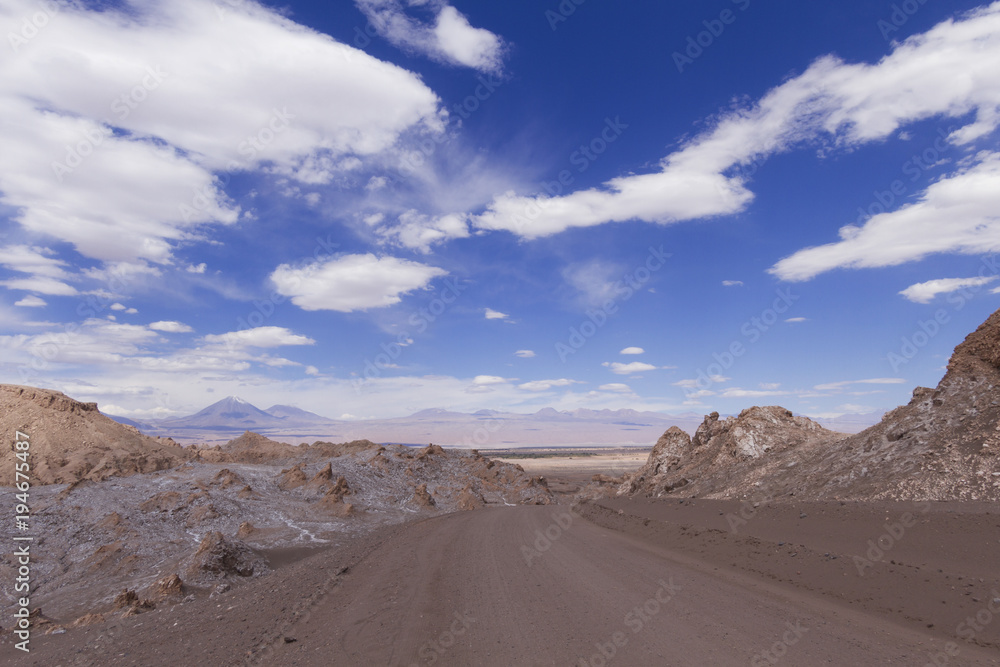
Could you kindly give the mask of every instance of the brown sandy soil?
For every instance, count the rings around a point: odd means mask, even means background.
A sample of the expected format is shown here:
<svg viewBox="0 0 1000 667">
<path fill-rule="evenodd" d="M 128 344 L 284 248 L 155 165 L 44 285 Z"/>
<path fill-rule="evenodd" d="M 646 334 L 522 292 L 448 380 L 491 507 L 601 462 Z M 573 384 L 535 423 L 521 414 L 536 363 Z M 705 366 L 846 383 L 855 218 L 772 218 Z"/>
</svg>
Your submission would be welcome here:
<svg viewBox="0 0 1000 667">
<path fill-rule="evenodd" d="M 539 458 L 512 458 L 496 457 L 495 460 L 520 465 L 528 475 L 545 477 L 552 492 L 559 495 L 573 495 L 592 482 L 594 475 L 603 475 L 609 477 L 620 477 L 628 473 L 633 473 L 645 464 L 650 452 L 650 448 L 635 448 L 581 450 L 577 452 L 563 452 L 558 455 L 543 455 Z M 490 452 L 483 453 L 492 456 Z"/>
<path fill-rule="evenodd" d="M 908 505 L 818 503 L 774 506 L 764 502 L 733 534 L 728 525 L 745 507 L 724 501 L 653 501 L 617 499 L 579 506 L 577 514 L 564 506 L 491 508 L 455 513 L 381 529 L 339 548 L 325 550 L 217 598 L 176 605 L 35 639 L 31 655 L 17 657 L 11 645 L 0 646 L 0 659 L 23 665 L 492 665 L 826 665 L 830 664 L 969 665 L 1000 664 L 1000 596 L 994 556 L 1000 536 L 1000 511 L 994 505 L 940 504 L 914 512 L 914 521 L 884 555 L 860 575 L 852 555 L 864 555 L 868 539 L 878 539 L 886 521 L 900 520 Z"/>
</svg>

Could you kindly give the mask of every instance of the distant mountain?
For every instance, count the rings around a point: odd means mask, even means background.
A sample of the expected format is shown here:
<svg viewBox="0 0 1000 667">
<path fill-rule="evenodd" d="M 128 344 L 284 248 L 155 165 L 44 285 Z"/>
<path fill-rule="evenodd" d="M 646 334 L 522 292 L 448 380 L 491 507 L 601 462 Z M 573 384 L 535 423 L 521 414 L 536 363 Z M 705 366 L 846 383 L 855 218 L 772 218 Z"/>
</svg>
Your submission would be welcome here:
<svg viewBox="0 0 1000 667">
<path fill-rule="evenodd" d="M 532 414 L 506 412 L 484 409 L 471 414 L 436 408 L 422 410 L 406 417 L 348 421 L 335 420 L 292 406 L 277 404 L 264 411 L 237 397 L 228 397 L 192 415 L 141 422 L 117 418 L 122 423 L 130 424 L 150 435 L 170 436 L 185 443 L 222 443 L 232 438 L 235 431 L 251 430 L 271 438 L 294 444 L 319 440 L 338 442 L 366 439 L 379 442 L 430 443 L 486 449 L 525 446 L 602 445 L 651 445 L 672 425 L 692 434 L 702 420 L 701 414 L 689 413 L 674 415 L 630 409 L 579 409 L 565 412 L 546 407 Z M 851 422 L 852 415 L 824 422 L 824 426 L 845 432 L 856 432 L 877 421 L 877 416 L 861 416 L 856 424 Z"/>
<path fill-rule="evenodd" d="M 156 420 L 153 424 L 160 429 L 181 429 L 208 428 L 245 430 L 279 426 L 285 423 L 283 419 L 268 413 L 237 397 L 230 396 L 207 407 L 195 414 L 185 417 Z"/>
<path fill-rule="evenodd" d="M 281 405 L 275 405 L 263 411 L 272 416 L 283 420 L 287 423 L 297 423 L 322 424 L 335 423 L 335 421 L 317 414 L 293 406 Z"/>
</svg>

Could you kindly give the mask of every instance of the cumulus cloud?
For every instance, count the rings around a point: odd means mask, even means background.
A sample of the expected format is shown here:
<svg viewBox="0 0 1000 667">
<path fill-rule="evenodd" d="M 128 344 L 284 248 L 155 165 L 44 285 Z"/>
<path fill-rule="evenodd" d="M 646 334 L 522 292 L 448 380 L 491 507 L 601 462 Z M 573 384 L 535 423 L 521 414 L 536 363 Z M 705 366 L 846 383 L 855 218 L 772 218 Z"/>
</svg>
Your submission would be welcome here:
<svg viewBox="0 0 1000 667">
<path fill-rule="evenodd" d="M 279 293 L 290 298 L 294 304 L 305 310 L 329 310 L 347 312 L 390 306 L 400 302 L 401 296 L 414 290 L 425 288 L 433 279 L 448 274 L 443 269 L 393 257 L 378 257 L 371 253 L 342 256 L 313 262 L 298 267 L 286 264 L 280 265 L 270 276 Z"/>
<path fill-rule="evenodd" d="M 382 239 L 403 247 L 420 251 L 425 254 L 430 253 L 432 246 L 457 238 L 465 238 L 470 235 L 465 217 L 461 215 L 447 215 L 435 217 L 421 214 L 415 210 L 409 210 L 400 215 L 396 224 L 382 224 L 376 228 L 376 232 Z M 385 217 L 379 217 L 377 223 L 382 223 Z"/>
<path fill-rule="evenodd" d="M 722 398 L 758 398 L 780 396 L 788 395 L 790 392 L 779 391 L 775 390 L 749 390 L 738 388 L 728 388 L 718 395 Z"/>
<path fill-rule="evenodd" d="M 598 388 L 599 390 L 625 394 L 632 393 L 632 389 L 628 385 L 621 383 L 610 383 L 608 384 L 600 385 Z"/>
<path fill-rule="evenodd" d="M 497 73 L 502 69 L 503 43 L 500 37 L 485 29 L 473 27 L 463 14 L 443 0 L 355 0 L 356 5 L 363 12 L 377 32 L 395 46 L 408 51 L 420 53 L 438 62 L 467 67 L 489 73 Z M 432 21 L 421 21 L 407 13 L 408 9 L 418 8 L 432 15 Z"/>
<path fill-rule="evenodd" d="M 527 240 L 555 234 L 570 228 L 633 220 L 664 224 L 735 213 L 747 207 L 754 197 L 738 168 L 776 154 L 819 142 L 845 149 L 888 138 L 899 131 L 901 126 L 937 116 L 974 118 L 950 136 L 951 142 L 964 145 L 995 130 L 1000 119 L 1000 1 L 894 45 L 892 53 L 873 64 L 851 64 L 833 56 L 822 57 L 801 73 L 767 92 L 757 103 L 725 113 L 716 124 L 661 160 L 658 172 L 617 177 L 597 187 L 558 196 L 522 195 L 510 190 L 495 197 L 485 210 L 472 218 L 473 225 L 484 229 L 507 230 Z M 957 197 L 936 219 L 959 212 L 957 242 L 950 239 L 953 224 L 941 225 L 937 235 L 927 230 L 910 251 L 909 224 L 890 225 L 901 243 L 876 242 L 877 233 L 835 249 L 810 253 L 774 267 L 778 276 L 801 280 L 838 265 L 855 266 L 903 261 L 932 251 L 930 243 L 944 242 L 948 251 L 968 251 L 970 240 L 978 253 L 998 246 L 993 228 L 977 229 L 977 224 L 990 222 L 981 215 L 1000 197 L 993 167 L 982 160 L 983 168 L 970 170 L 961 187 L 945 188 L 973 195 L 973 201 L 963 206 Z M 857 252 L 859 244 L 871 249 L 872 257 Z"/>
<path fill-rule="evenodd" d="M 488 308 L 485 308 L 484 312 L 485 314 L 485 319 L 491 320 L 496 319 L 505 320 L 509 318 L 508 314 Z"/>
<path fill-rule="evenodd" d="M 927 304 L 940 294 L 945 294 L 971 287 L 980 287 L 996 280 L 998 276 L 986 276 L 984 277 L 944 279 L 938 279 L 915 284 L 899 292 L 903 296 L 908 300 L 916 303 Z"/>
<path fill-rule="evenodd" d="M 537 355 L 534 351 L 530 350 L 517 350 L 514 354 L 518 357 L 527 359 L 528 358 L 533 358 Z"/>
<path fill-rule="evenodd" d="M 473 380 L 473 384 L 479 386 L 486 386 L 504 384 L 508 383 L 511 380 L 498 376 L 478 375 Z"/>
<path fill-rule="evenodd" d="M 42 307 L 47 306 L 47 302 L 40 298 L 34 295 L 28 295 L 19 300 L 14 303 L 15 306 L 26 307 Z"/>
<path fill-rule="evenodd" d="M 686 389 L 694 389 L 699 388 L 700 384 L 704 383 L 704 380 L 694 379 L 684 379 L 671 384 Z M 713 384 L 725 383 L 731 380 L 732 378 L 720 375 L 711 375 L 706 378 Z"/>
<path fill-rule="evenodd" d="M 626 364 L 618 362 L 604 362 L 602 365 L 609 368 L 614 374 L 625 375 L 646 371 L 657 370 L 659 367 L 643 362 L 634 362 Z"/>
<path fill-rule="evenodd" d="M 564 379 L 540 380 L 527 382 L 518 385 L 519 388 L 527 391 L 536 392 L 546 391 L 556 387 L 563 387 L 570 386 L 574 384 L 582 384 L 582 381 Z"/>
<path fill-rule="evenodd" d="M 444 118 L 438 97 L 415 75 L 302 26 L 253 1 L 227 6 L 224 12 L 211 0 L 160 3 L 126 0 L 120 6 L 92 8 L 76 3 L 63 6 L 58 16 L 12 57 L 0 60 L 0 145 L 0 201 L 16 209 L 16 219 L 25 229 L 70 243 L 83 255 L 97 260 L 170 263 L 177 243 L 200 238 L 206 226 L 236 223 L 242 211 L 223 193 L 217 172 L 266 170 L 311 183 L 328 182 L 339 167 L 394 146 L 402 134 L 414 129 L 441 132 Z M 39 9 L 32 0 L 8 0 L 0 19 L 0 34 L 19 33 L 18 21 Z"/>
<path fill-rule="evenodd" d="M 157 321 L 148 325 L 150 329 L 171 333 L 188 333 L 194 331 L 193 328 L 188 325 L 175 321 Z"/>
<path fill-rule="evenodd" d="M 640 347 L 626 347 L 620 351 L 620 354 L 625 355 L 640 355 L 645 353 L 644 349 Z"/>
<path fill-rule="evenodd" d="M 267 348 L 283 346 L 313 345 L 316 341 L 306 336 L 295 334 L 287 328 L 274 326 L 263 326 L 254 328 L 214 335 L 205 335 L 202 340 L 206 343 L 213 344 L 220 344 L 233 347 L 250 347 Z"/>
</svg>

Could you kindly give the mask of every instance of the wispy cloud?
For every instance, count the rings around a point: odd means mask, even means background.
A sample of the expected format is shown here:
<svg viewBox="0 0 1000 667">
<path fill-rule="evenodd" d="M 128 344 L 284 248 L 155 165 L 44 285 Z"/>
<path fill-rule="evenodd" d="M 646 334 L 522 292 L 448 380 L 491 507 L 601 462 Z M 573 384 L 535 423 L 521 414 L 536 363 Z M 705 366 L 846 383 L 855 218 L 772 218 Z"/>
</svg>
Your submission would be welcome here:
<svg viewBox="0 0 1000 667">
<path fill-rule="evenodd" d="M 377 32 L 395 46 L 407 51 L 420 53 L 439 62 L 467 67 L 488 73 L 498 73 L 502 70 L 504 46 L 501 38 L 490 31 L 472 26 L 465 15 L 443 0 L 355 0 L 356 5 L 363 12 Z M 418 12 L 430 15 L 430 21 L 423 21 L 410 14 Z"/>
</svg>

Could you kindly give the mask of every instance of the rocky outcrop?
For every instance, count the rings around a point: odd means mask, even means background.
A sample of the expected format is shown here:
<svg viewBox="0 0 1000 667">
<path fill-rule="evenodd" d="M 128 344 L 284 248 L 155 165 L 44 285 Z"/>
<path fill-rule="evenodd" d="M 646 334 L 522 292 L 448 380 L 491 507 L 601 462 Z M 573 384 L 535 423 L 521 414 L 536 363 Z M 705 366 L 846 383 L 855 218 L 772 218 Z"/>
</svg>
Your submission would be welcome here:
<svg viewBox="0 0 1000 667">
<path fill-rule="evenodd" d="M 225 537 L 221 532 L 213 531 L 205 536 L 190 561 L 187 571 L 189 577 L 197 579 L 224 577 L 234 575 L 241 577 L 249 577 L 265 573 L 268 569 L 264 560 L 239 539 Z"/>
<path fill-rule="evenodd" d="M 676 426 L 671 428 L 659 439 L 643 467 L 625 478 L 618 491 L 620 495 L 637 493 L 658 496 L 682 490 L 685 495 L 713 493 L 728 486 L 738 477 L 737 472 L 752 469 L 755 462 L 792 449 L 836 440 L 841 434 L 829 431 L 806 417 L 796 416 L 781 406 L 754 407 L 742 411 L 739 415 L 721 420 L 716 412 L 707 415 L 692 437 Z"/>
<path fill-rule="evenodd" d="M 415 488 L 413 499 L 418 506 L 425 507 L 434 507 L 436 504 L 431 494 L 428 492 L 426 484 L 420 484 Z"/>
<path fill-rule="evenodd" d="M 177 466 L 194 455 L 167 438 L 146 437 L 134 427 L 121 424 L 100 413 L 96 403 L 83 403 L 72 399 L 59 392 L 31 387 L 1 384 L 0 389 L 0 438 L 7 444 L 24 438 L 16 437 L 16 431 L 26 434 L 30 443 L 32 484 L 73 483 L 83 480 L 99 481 L 110 477 L 152 472 Z M 6 470 L 13 470 L 16 451 L 12 444 L 0 449 L 0 458 Z M 11 476 L 0 484 L 14 483 Z"/>
<path fill-rule="evenodd" d="M 794 497 L 807 499 L 878 500 L 957 500 L 1000 501 L 1000 339 L 1000 311 L 996 312 L 954 349 L 943 378 L 936 388 L 916 387 L 908 404 L 887 413 L 881 422 L 855 435 L 846 436 L 825 430 L 817 424 L 777 407 L 749 408 L 736 417 L 720 420 L 717 414 L 708 415 L 688 444 L 682 431 L 671 429 L 657 444 L 643 468 L 627 478 L 618 490 L 618 494 L 669 495 L 746 498 Z"/>
</svg>

